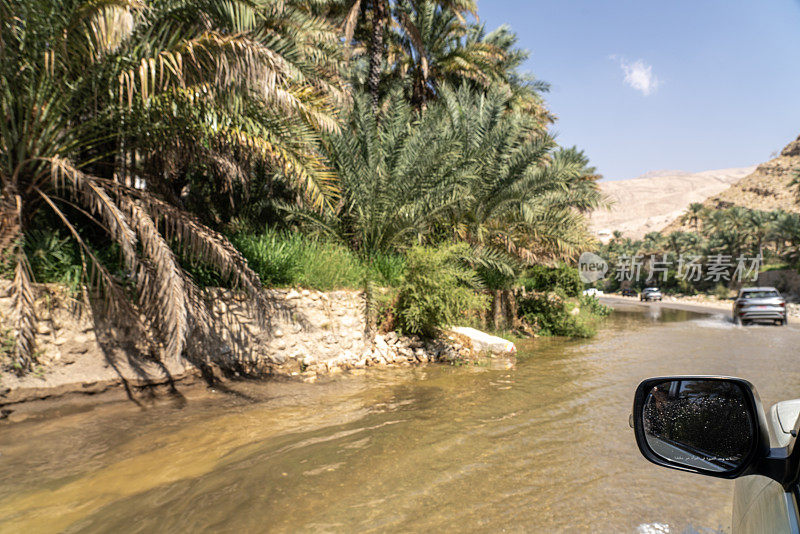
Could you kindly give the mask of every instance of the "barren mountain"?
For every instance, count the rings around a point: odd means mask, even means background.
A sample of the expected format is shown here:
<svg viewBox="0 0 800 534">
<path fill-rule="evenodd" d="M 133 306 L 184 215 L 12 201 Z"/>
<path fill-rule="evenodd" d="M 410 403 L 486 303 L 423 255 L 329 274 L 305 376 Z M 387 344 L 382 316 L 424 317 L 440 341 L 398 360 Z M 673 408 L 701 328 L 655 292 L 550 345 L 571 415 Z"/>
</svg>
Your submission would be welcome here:
<svg viewBox="0 0 800 534">
<path fill-rule="evenodd" d="M 760 165 L 750 174 L 723 191 L 710 197 L 704 201 L 704 205 L 711 209 L 720 209 L 737 206 L 768 211 L 780 209 L 793 212 L 800 212 L 800 206 L 797 202 L 796 189 L 791 186 L 791 182 L 800 170 L 800 136 L 782 150 L 779 156 Z M 667 232 L 686 228 L 677 219 L 663 230 Z"/>
<path fill-rule="evenodd" d="M 679 217 L 689 204 L 703 201 L 728 189 L 729 187 L 754 171 L 755 167 L 725 169 L 692 173 L 682 171 L 652 171 L 634 179 L 600 182 L 601 191 L 613 202 L 609 210 L 600 209 L 594 212 L 591 219 L 591 230 L 603 241 L 609 239 L 613 231 L 620 230 L 626 237 L 641 238 L 648 232 L 659 231 Z"/>
</svg>

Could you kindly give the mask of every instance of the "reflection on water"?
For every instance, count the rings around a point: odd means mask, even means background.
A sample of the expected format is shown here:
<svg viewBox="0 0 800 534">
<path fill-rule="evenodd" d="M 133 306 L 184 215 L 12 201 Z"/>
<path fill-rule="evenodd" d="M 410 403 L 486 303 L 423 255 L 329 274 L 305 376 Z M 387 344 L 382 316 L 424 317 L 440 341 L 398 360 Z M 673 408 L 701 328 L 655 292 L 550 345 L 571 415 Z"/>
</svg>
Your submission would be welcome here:
<svg viewBox="0 0 800 534">
<path fill-rule="evenodd" d="M 668 374 L 732 374 L 752 380 L 767 403 L 795 396 L 800 374 L 793 362 L 800 334 L 794 327 L 766 329 L 708 328 L 697 314 L 662 309 L 656 323 L 649 314 L 616 311 L 595 340 L 579 341 L 536 339 L 521 343 L 519 363 L 514 370 L 442 366 L 373 372 L 316 385 L 251 385 L 249 392 L 257 401 L 221 396 L 189 403 L 182 409 L 163 406 L 141 412 L 130 406 L 108 406 L 46 422 L 26 422 L 0 428 L 0 532 L 66 531 L 70 532 L 219 530 L 224 531 L 427 531 L 432 530 L 517 531 L 677 532 L 728 529 L 733 483 L 660 468 L 646 462 L 638 453 L 628 421 L 634 388 L 643 377 Z"/>
</svg>

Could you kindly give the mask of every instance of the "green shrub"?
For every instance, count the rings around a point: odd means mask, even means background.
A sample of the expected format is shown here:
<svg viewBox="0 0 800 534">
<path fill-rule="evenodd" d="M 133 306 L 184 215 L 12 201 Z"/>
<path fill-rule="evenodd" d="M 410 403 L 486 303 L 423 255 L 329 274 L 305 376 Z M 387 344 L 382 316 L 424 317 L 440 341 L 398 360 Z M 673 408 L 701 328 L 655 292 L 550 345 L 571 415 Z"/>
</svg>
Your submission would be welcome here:
<svg viewBox="0 0 800 534">
<path fill-rule="evenodd" d="M 601 303 L 597 297 L 592 295 L 585 295 L 581 294 L 579 297 L 579 302 L 581 309 L 586 311 L 591 314 L 598 317 L 607 317 L 613 311 L 612 308 Z"/>
<path fill-rule="evenodd" d="M 63 284 L 73 291 L 78 289 L 82 280 L 83 267 L 80 254 L 75 243 L 71 238 L 62 236 L 59 231 L 33 229 L 28 232 L 23 246 L 30 263 L 31 270 L 34 280 L 38 283 L 54 283 Z M 0 276 L 8 279 L 14 276 L 6 257 L 0 261 Z"/>
<path fill-rule="evenodd" d="M 399 288 L 396 309 L 398 327 L 405 333 L 433 337 L 444 327 L 449 326 L 470 310 L 484 310 L 488 304 L 487 297 L 474 291 L 478 285 L 476 273 L 464 265 L 463 259 L 469 251 L 468 245 L 460 244 L 431 248 L 416 246 L 409 250 L 406 260 L 405 274 Z"/>
<path fill-rule="evenodd" d="M 528 291 L 544 292 L 561 290 L 568 297 L 575 297 L 581 294 L 583 286 L 576 268 L 565 265 L 560 265 L 557 267 L 550 267 L 542 265 L 535 265 L 527 269 L 524 277 L 520 280 L 520 284 Z"/>
<path fill-rule="evenodd" d="M 563 291 L 559 290 L 545 293 L 532 293 L 518 299 L 518 309 L 519 317 L 534 329 L 537 334 L 545 336 L 555 336 L 589 338 L 596 334 L 595 325 L 597 319 L 609 314 L 611 310 L 592 297 L 576 299 L 567 298 Z M 575 314 L 575 308 L 579 308 L 579 312 Z"/>
<path fill-rule="evenodd" d="M 730 296 L 731 290 L 721 282 L 715 286 L 713 293 L 717 298 L 722 299 L 728 299 Z"/>
</svg>

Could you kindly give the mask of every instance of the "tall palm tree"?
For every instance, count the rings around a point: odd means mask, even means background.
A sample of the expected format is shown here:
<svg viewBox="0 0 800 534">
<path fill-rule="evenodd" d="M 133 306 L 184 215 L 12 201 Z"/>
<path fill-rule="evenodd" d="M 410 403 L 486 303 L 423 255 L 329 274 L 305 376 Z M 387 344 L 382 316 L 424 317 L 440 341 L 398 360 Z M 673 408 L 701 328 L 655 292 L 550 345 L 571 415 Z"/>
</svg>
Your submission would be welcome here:
<svg viewBox="0 0 800 534">
<path fill-rule="evenodd" d="M 449 127 L 458 134 L 464 155 L 474 166 L 458 207 L 449 211 L 449 218 L 443 221 L 443 226 L 452 230 L 458 238 L 499 252 L 504 251 L 526 263 L 571 257 L 591 239 L 587 231 L 584 214 L 595 208 L 603 200 L 595 181 L 598 177 L 583 153 L 575 149 L 558 149 L 553 138 L 541 131 L 536 118 L 524 112 L 508 111 L 511 94 L 501 90 L 491 90 L 485 95 L 463 86 L 456 91 L 443 86 L 440 92 L 441 109 L 447 113 Z"/>
<path fill-rule="evenodd" d="M 775 218 L 771 225 L 769 233 L 767 237 L 774 247 L 776 252 L 779 256 L 783 257 L 787 251 L 800 245 L 800 215 L 782 210 L 778 210 L 775 214 Z"/>
<path fill-rule="evenodd" d="M 372 101 L 374 114 L 379 106 L 380 87 L 388 45 L 387 31 L 392 31 L 404 35 L 413 42 L 417 43 L 413 52 L 424 58 L 424 51 L 420 46 L 421 41 L 419 29 L 412 20 L 412 15 L 419 6 L 417 0 L 342 0 L 345 8 L 343 27 L 345 44 L 352 45 L 359 24 L 367 27 L 369 36 L 365 47 L 368 59 L 367 89 Z M 448 9 L 463 22 L 464 16 L 469 13 L 475 15 L 477 8 L 475 0 L 437 0 L 434 4 L 440 9 Z M 424 0 L 421 4 L 428 4 Z"/>
<path fill-rule="evenodd" d="M 644 236 L 643 245 L 646 254 L 653 254 L 661 252 L 664 244 L 664 237 L 661 232 L 650 232 Z"/>
<path fill-rule="evenodd" d="M 340 133 L 331 135 L 325 144 L 329 160 L 337 172 L 341 189 L 341 198 L 336 212 L 315 213 L 303 207 L 294 207 L 291 211 L 294 217 L 309 224 L 311 229 L 339 240 L 366 257 L 375 253 L 401 249 L 411 244 L 429 241 L 434 218 L 449 206 L 454 206 L 457 200 L 454 193 L 469 171 L 453 131 L 443 126 L 439 119 L 442 115 L 426 114 L 417 122 L 412 106 L 403 98 L 402 90 L 396 89 L 386 98 L 392 103 L 377 116 L 373 113 L 370 94 L 356 95 L 346 130 Z"/>
<path fill-rule="evenodd" d="M 411 75 L 411 101 L 419 108 L 424 107 L 426 101 L 435 96 L 437 85 L 445 83 L 456 87 L 468 81 L 485 90 L 492 84 L 506 84 L 509 71 L 505 66 L 507 51 L 493 43 L 486 41 L 481 27 L 465 24 L 463 18 L 446 8 L 442 8 L 433 0 L 420 0 L 413 3 L 415 8 L 408 14 L 409 22 L 417 31 L 394 34 L 398 47 L 404 52 L 394 66 L 395 74 L 401 79 Z"/>
<path fill-rule="evenodd" d="M 754 247 L 754 251 L 759 257 L 763 257 L 764 248 L 764 244 L 770 232 L 775 220 L 775 214 L 759 210 L 748 210 L 746 218 L 747 222 L 746 231 L 749 238 L 752 242 Z"/>
<path fill-rule="evenodd" d="M 33 277 L 23 244 L 35 218 L 44 212 L 61 222 L 81 248 L 87 282 L 105 296 L 107 314 L 120 321 L 134 321 L 144 311 L 143 329 L 164 345 L 163 357 L 178 358 L 185 352 L 204 360 L 200 342 L 212 336 L 197 288 L 183 271 L 170 244 L 176 243 L 184 256 L 209 263 L 262 304 L 260 280 L 226 239 L 180 208 L 181 178 L 188 161 L 207 167 L 225 179 L 248 180 L 257 164 L 273 170 L 296 186 L 309 206 L 323 207 L 328 201 L 332 178 L 316 148 L 318 132 L 338 129 L 333 105 L 342 96 L 336 81 L 336 60 L 325 59 L 338 40 L 334 27 L 310 14 L 300 2 L 282 0 L 187 0 L 63 0 L 0 0 L 0 226 L 0 257 L 8 259 L 15 275 L 11 291 L 14 303 L 17 361 L 23 369 L 33 364 L 35 325 Z M 100 228 L 121 251 L 122 271 L 137 283 L 128 287 L 99 259 L 82 228 L 88 224 Z M 128 303 L 132 295 L 138 310 Z"/>
<path fill-rule="evenodd" d="M 707 216 L 704 223 L 704 230 L 708 232 L 709 240 L 708 245 L 711 252 L 729 255 L 734 258 L 739 257 L 746 246 L 748 238 L 747 219 L 749 210 L 740 206 L 727 209 L 714 211 Z"/>
<path fill-rule="evenodd" d="M 701 203 L 691 203 L 684 214 L 681 218 L 681 222 L 685 224 L 688 223 L 692 225 L 695 231 L 697 231 L 699 223 L 702 220 L 708 215 L 708 209 Z"/>
<path fill-rule="evenodd" d="M 701 243 L 701 239 L 699 235 L 692 232 L 675 231 L 668 234 L 667 239 L 668 246 L 674 254 L 678 257 L 688 252 L 696 252 Z"/>
<path fill-rule="evenodd" d="M 397 249 L 411 244 L 444 241 L 467 241 L 477 249 L 493 251 L 487 258 L 504 259 L 506 271 L 516 262 L 545 260 L 571 256 L 590 239 L 584 217 L 601 199 L 594 172 L 584 154 L 574 149 L 559 150 L 551 136 L 541 133 L 534 118 L 525 113 L 508 111 L 509 94 L 502 91 L 478 92 L 465 85 L 458 90 L 442 86 L 439 99 L 420 115 L 415 113 L 398 88 L 389 95 L 390 102 L 376 119 L 367 104 L 368 95 L 357 96 L 346 132 L 332 135 L 326 143 L 327 154 L 340 179 L 341 199 L 336 214 L 313 214 L 302 208 L 293 209 L 294 216 L 312 223 L 314 227 L 338 237 L 355 249 L 367 253 Z"/>
</svg>

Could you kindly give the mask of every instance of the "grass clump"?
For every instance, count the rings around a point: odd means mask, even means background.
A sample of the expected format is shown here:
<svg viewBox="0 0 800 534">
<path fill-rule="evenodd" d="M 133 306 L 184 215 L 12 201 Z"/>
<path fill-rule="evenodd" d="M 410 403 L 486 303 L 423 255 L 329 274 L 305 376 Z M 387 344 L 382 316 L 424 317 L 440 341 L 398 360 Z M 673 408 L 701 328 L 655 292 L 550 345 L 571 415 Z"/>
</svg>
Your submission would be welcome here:
<svg viewBox="0 0 800 534">
<path fill-rule="evenodd" d="M 368 276 L 373 283 L 386 286 L 396 286 L 401 279 L 405 264 L 404 258 L 399 255 L 376 253 L 365 260 L 343 245 L 307 236 L 300 233 L 268 229 L 260 234 L 238 234 L 232 237 L 232 241 L 267 287 L 277 287 L 300 286 L 322 290 L 345 289 L 362 289 Z"/>
</svg>

